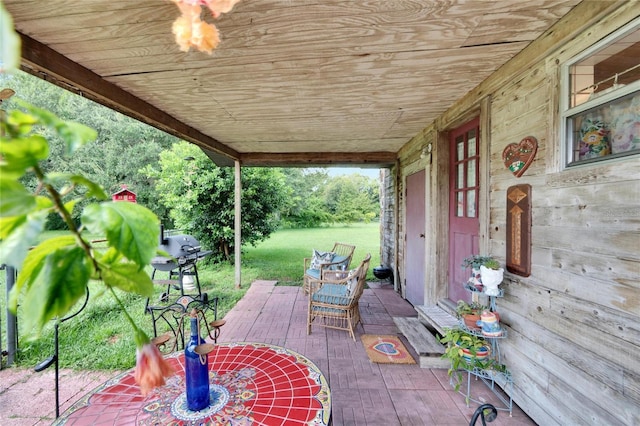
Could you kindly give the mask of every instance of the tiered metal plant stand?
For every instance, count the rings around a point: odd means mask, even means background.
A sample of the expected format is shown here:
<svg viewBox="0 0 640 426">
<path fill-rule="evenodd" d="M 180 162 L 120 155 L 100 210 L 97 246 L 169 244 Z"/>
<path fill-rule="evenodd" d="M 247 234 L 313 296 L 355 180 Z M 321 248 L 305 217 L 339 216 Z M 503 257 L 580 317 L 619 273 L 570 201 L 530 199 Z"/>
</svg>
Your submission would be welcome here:
<svg viewBox="0 0 640 426">
<path fill-rule="evenodd" d="M 480 404 L 487 403 L 479 397 L 474 397 L 471 392 L 471 384 L 472 377 L 476 380 L 480 379 L 497 398 L 502 402 L 503 406 L 495 406 L 497 410 L 508 411 L 510 416 L 512 416 L 513 406 L 513 376 L 508 372 L 475 368 L 466 371 L 467 375 L 466 388 L 463 392 L 462 382 L 459 392 L 464 396 L 468 406 L 470 401 Z M 480 330 L 469 329 L 462 320 L 459 320 L 459 327 L 469 333 L 484 338 L 491 346 L 491 356 L 500 364 L 501 360 L 499 345 L 499 340 L 507 337 L 507 332 L 503 327 L 501 336 L 487 336 L 482 334 Z M 489 303 L 491 311 L 496 311 L 496 298 L 504 296 L 503 289 L 497 296 L 489 296 Z M 471 286 L 465 284 L 465 289 L 473 293 L 480 294 L 484 294 Z"/>
</svg>

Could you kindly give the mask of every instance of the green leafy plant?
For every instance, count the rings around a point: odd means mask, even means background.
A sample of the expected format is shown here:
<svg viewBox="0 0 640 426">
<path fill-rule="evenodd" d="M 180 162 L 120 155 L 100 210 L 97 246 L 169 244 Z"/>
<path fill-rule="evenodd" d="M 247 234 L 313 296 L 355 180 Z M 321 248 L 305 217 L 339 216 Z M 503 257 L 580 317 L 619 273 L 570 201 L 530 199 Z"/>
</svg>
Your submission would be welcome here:
<svg viewBox="0 0 640 426">
<path fill-rule="evenodd" d="M 475 314 L 479 315 L 483 310 L 488 309 L 487 307 L 483 305 L 478 302 L 469 303 L 463 300 L 458 300 L 456 308 L 456 312 L 459 317 L 466 315 L 471 315 Z"/>
<path fill-rule="evenodd" d="M 14 110 L 4 115 L 0 127 L 0 191 L 2 198 L 0 205 L 0 263 L 5 263 L 19 270 L 17 281 L 11 292 L 9 304 L 11 311 L 16 312 L 20 298 L 24 329 L 37 336 L 50 320 L 63 317 L 80 299 L 85 297 L 89 280 L 100 280 L 122 307 L 114 289 L 146 296 L 153 293 L 153 284 L 145 269 L 158 249 L 159 220 L 151 211 L 137 204 L 105 201 L 109 198 L 100 186 L 81 175 L 69 173 L 45 173 L 41 163 L 47 161 L 49 154 L 49 141 L 43 134 L 62 139 L 69 156 L 82 146 L 96 139 L 96 131 L 79 123 L 63 121 L 49 111 L 34 107 L 18 100 L 23 110 Z M 31 249 L 44 229 L 47 216 L 52 213 L 58 214 L 67 226 L 68 232 L 44 240 Z M 125 312 L 135 331 L 135 339 L 139 348 L 150 341 Z M 101 248 L 96 247 L 85 237 L 87 233 L 104 236 L 106 243 L 101 243 Z M 79 225 L 72 219 L 72 211 L 82 201 L 89 201 L 81 212 Z M 34 191 L 28 190 L 21 182 L 31 175 L 35 177 L 38 183 Z"/>
<path fill-rule="evenodd" d="M 485 261 L 481 266 L 485 266 L 486 268 L 491 269 L 497 270 L 500 269 L 500 264 L 497 260 L 492 258 Z"/>
<path fill-rule="evenodd" d="M 461 328 L 456 327 L 445 330 L 445 334 L 438 340 L 446 346 L 445 352 L 442 356 L 443 359 L 448 359 L 451 364 L 448 373 L 449 376 L 456 379 L 454 383 L 455 390 L 458 391 L 462 382 L 462 371 L 471 371 L 475 369 L 484 370 L 491 370 L 507 372 L 506 366 L 498 362 L 490 356 L 491 346 L 483 337 L 467 331 Z M 489 352 L 489 356 L 478 358 L 477 355 L 485 350 Z"/>
<path fill-rule="evenodd" d="M 469 329 L 475 329 L 479 328 L 477 322 L 481 319 L 480 315 L 482 311 L 488 308 L 481 304 L 477 302 L 468 303 L 468 302 L 461 300 L 457 302 L 456 311 L 457 317 L 462 319 L 465 325 Z"/>
<path fill-rule="evenodd" d="M 496 259 L 491 256 L 483 255 L 471 255 L 464 259 L 461 265 L 463 269 L 471 267 L 473 269 L 479 270 L 481 265 L 486 267 L 486 268 L 498 270 L 500 267 L 500 263 Z"/>
</svg>

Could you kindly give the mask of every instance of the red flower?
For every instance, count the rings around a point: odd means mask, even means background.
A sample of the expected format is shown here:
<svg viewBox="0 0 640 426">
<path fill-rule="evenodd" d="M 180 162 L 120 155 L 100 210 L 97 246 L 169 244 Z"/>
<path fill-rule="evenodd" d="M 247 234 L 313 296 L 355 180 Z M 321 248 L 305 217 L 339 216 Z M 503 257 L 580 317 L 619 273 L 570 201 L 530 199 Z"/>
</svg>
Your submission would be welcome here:
<svg viewBox="0 0 640 426">
<path fill-rule="evenodd" d="M 147 343 L 142 346 L 137 348 L 137 359 L 134 377 L 137 384 L 140 386 L 142 395 L 145 396 L 156 387 L 161 386 L 165 384 L 165 378 L 175 374 L 173 368 L 169 365 L 155 345 L 151 343 Z"/>
</svg>

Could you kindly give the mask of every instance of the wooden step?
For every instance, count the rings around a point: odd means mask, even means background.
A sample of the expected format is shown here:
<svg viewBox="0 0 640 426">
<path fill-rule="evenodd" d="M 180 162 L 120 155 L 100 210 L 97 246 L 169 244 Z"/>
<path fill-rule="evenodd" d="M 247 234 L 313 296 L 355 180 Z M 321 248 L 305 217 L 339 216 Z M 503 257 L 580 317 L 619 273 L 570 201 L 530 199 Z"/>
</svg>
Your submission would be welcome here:
<svg viewBox="0 0 640 426">
<path fill-rule="evenodd" d="M 440 335 L 444 334 L 446 328 L 452 328 L 458 326 L 459 323 L 457 318 L 453 315 L 445 310 L 440 306 L 430 305 L 432 306 L 423 305 L 415 307 L 419 317 L 420 321 L 424 322 L 428 326 L 433 327 Z"/>
<path fill-rule="evenodd" d="M 420 368 L 449 368 L 450 364 L 447 360 L 440 358 L 446 348 L 435 338 L 421 322 L 417 317 L 394 317 L 393 319 L 400 332 L 403 334 L 419 356 L 420 364 Z"/>
</svg>

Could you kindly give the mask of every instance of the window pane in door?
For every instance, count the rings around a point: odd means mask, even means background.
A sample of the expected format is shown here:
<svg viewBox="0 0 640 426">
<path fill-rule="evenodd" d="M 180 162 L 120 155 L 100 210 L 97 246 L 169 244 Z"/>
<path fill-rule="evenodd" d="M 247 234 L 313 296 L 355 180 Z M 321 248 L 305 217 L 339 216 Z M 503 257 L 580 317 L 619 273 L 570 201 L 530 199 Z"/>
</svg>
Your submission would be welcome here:
<svg viewBox="0 0 640 426">
<path fill-rule="evenodd" d="M 463 217 L 464 215 L 464 197 L 463 199 L 464 193 L 462 192 L 457 192 L 456 195 L 457 207 L 456 216 L 459 217 Z"/>
<path fill-rule="evenodd" d="M 472 157 L 476 155 L 476 144 L 475 129 L 468 131 L 468 157 Z"/>
<path fill-rule="evenodd" d="M 456 189 L 459 189 L 464 188 L 464 163 L 461 163 L 456 166 L 457 170 Z"/>
<path fill-rule="evenodd" d="M 475 159 L 471 159 L 468 163 L 467 180 L 467 187 L 475 187 L 476 185 L 476 161 Z"/>
<path fill-rule="evenodd" d="M 476 191 L 474 190 L 470 190 L 466 192 L 467 196 L 467 209 L 466 216 L 472 218 L 476 217 L 476 204 L 475 199 Z"/>
<path fill-rule="evenodd" d="M 456 161 L 461 161 L 465 158 L 464 153 L 464 140 L 462 136 L 459 136 L 456 140 L 456 146 L 457 154 Z"/>
</svg>

